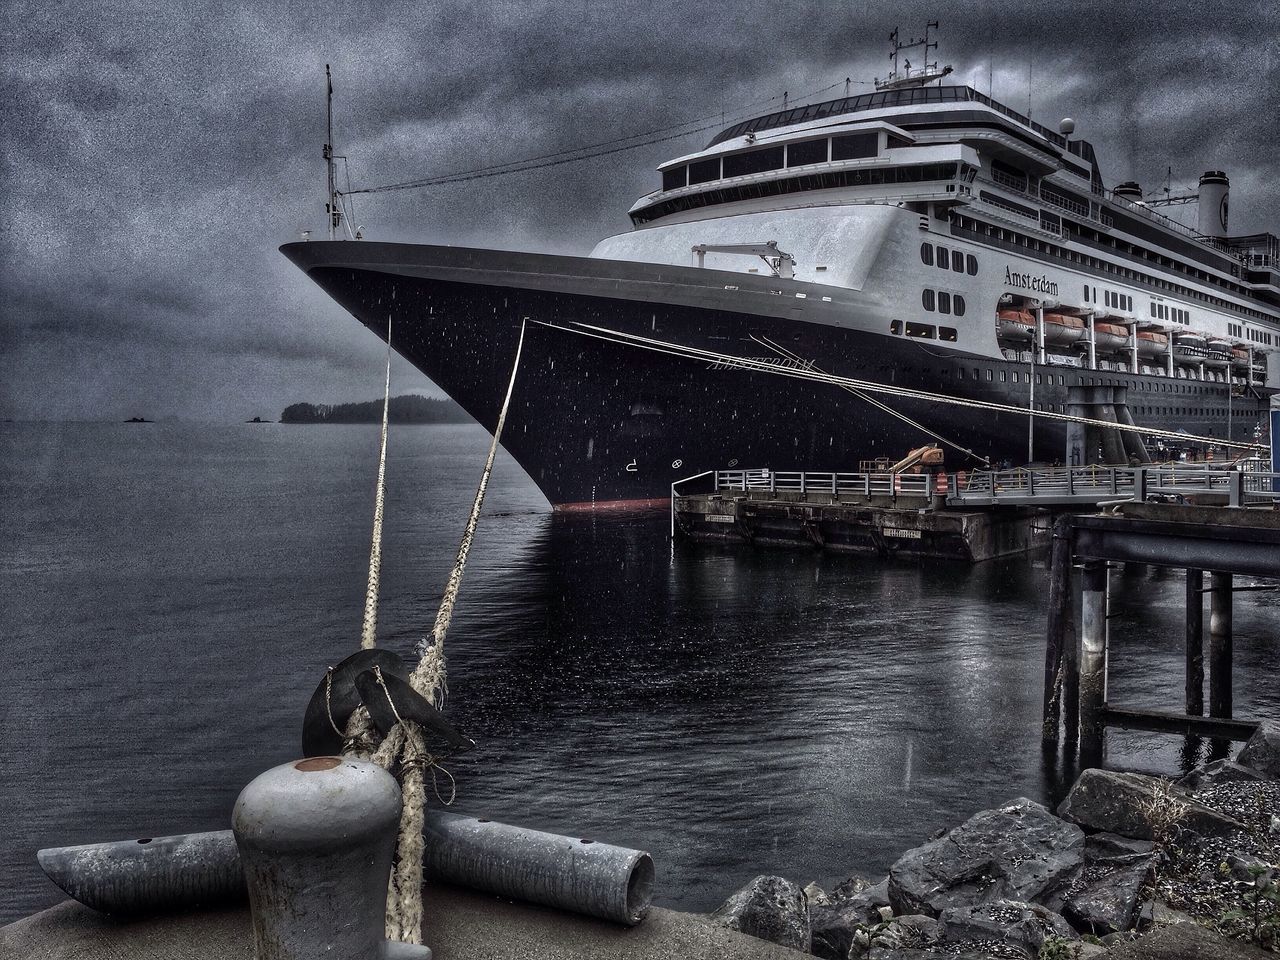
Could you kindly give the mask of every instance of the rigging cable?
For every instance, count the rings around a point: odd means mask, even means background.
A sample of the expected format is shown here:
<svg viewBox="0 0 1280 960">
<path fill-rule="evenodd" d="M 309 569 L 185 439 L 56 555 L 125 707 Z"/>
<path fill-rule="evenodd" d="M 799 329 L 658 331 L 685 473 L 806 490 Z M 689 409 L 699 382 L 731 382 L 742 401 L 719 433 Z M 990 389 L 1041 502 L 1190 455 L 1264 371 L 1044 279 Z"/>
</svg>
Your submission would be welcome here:
<svg viewBox="0 0 1280 960">
<path fill-rule="evenodd" d="M 1184 442 L 1194 442 L 1212 445 L 1261 450 L 1268 449 L 1267 445 L 1234 441 L 1107 421 L 1048 411 L 1029 411 L 1025 408 L 989 401 L 960 398 L 907 387 L 893 387 L 883 384 L 809 370 L 781 366 L 775 363 L 727 354 L 641 336 L 594 325 L 575 322 L 572 327 L 546 321 L 532 320 L 536 324 L 564 332 L 626 346 L 631 346 L 686 359 L 709 361 L 725 367 L 773 374 L 843 387 L 852 387 L 870 392 L 936 403 L 941 403 L 1021 416 L 1031 415 L 1064 422 L 1070 422 Z"/>
<path fill-rule="evenodd" d="M 347 192 L 369 194 L 464 182 L 530 170 L 540 169 L 613 154 L 673 140 L 722 126 L 725 121 L 722 113 L 697 118 L 639 133 L 533 157 L 475 168 L 470 170 L 373 187 L 367 187 Z M 734 120 L 754 112 L 758 106 L 781 99 L 781 94 L 746 104 L 729 116 Z M 840 81 L 806 93 L 799 100 L 805 101 L 831 90 L 845 82 Z M 660 137 L 653 136 L 674 130 L 680 131 Z M 708 119 L 716 122 L 705 123 Z"/>
</svg>

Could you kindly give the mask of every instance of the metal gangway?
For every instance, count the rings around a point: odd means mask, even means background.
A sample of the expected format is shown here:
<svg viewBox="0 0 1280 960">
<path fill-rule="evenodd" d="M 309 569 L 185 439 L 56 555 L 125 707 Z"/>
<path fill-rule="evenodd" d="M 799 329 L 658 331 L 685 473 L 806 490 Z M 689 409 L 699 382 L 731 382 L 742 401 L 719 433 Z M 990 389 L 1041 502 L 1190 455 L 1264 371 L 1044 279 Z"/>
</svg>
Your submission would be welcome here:
<svg viewBox="0 0 1280 960">
<path fill-rule="evenodd" d="M 1244 468 L 1178 463 L 1122 467 L 1022 468 L 992 471 L 980 470 L 969 473 L 963 485 L 955 484 L 946 497 L 949 506 L 1040 505 L 1089 505 L 1130 500 L 1139 502 L 1154 498 L 1178 501 L 1246 506 L 1280 504 L 1280 474 L 1251 465 Z"/>
</svg>

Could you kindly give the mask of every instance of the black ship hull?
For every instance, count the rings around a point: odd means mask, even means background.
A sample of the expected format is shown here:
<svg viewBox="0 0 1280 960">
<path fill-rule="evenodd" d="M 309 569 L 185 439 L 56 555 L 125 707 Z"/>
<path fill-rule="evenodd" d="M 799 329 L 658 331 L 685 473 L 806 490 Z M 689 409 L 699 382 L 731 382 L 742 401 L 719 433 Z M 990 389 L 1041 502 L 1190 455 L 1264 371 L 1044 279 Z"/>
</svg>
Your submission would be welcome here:
<svg viewBox="0 0 1280 960">
<path fill-rule="evenodd" d="M 736 356 L 777 360 L 769 340 L 830 374 L 1024 407 L 1033 402 L 1030 365 L 939 350 L 935 345 L 836 326 L 816 311 L 805 317 L 790 298 L 748 297 L 747 309 L 725 309 L 717 293 L 758 279 L 689 268 L 402 244 L 297 242 L 281 250 L 354 316 L 385 340 L 390 322 L 394 347 L 489 430 L 496 425 L 523 320 L 585 323 Z M 1028 417 L 897 397 L 877 397 L 892 413 L 838 387 L 677 357 L 527 323 L 520 369 L 502 442 L 556 508 L 666 501 L 673 482 L 707 470 L 760 467 L 782 470 L 857 470 L 861 460 L 898 457 L 935 438 L 901 419 L 907 417 L 950 442 L 945 455 L 952 470 L 1028 458 Z M 1223 437 L 1227 427 L 1227 385 L 1202 383 L 1196 395 L 1167 392 L 1156 378 L 1055 367 L 1041 369 L 1034 402 L 1052 410 L 1066 403 L 1067 385 L 1093 380 L 1127 387 L 1138 425 Z M 1066 445 L 1066 424 L 1036 417 L 1032 430 L 1035 460 L 1061 461 Z M 1251 434 L 1266 405 L 1262 397 L 1234 399 L 1235 435 Z"/>
</svg>

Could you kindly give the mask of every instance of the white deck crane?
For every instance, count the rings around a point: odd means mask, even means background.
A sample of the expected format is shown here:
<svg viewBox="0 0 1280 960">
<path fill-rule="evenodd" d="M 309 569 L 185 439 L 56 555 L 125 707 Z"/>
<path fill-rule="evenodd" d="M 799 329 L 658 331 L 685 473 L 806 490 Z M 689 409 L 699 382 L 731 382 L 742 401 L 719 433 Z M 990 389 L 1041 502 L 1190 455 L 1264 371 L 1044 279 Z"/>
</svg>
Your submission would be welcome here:
<svg viewBox="0 0 1280 960">
<path fill-rule="evenodd" d="M 692 252 L 696 255 L 698 267 L 705 267 L 705 254 L 709 252 L 733 254 L 759 257 L 768 265 L 773 276 L 785 279 L 792 279 L 796 262 L 792 255 L 779 250 L 776 241 L 772 240 L 762 243 L 722 244 L 699 244 L 692 247 Z"/>
</svg>

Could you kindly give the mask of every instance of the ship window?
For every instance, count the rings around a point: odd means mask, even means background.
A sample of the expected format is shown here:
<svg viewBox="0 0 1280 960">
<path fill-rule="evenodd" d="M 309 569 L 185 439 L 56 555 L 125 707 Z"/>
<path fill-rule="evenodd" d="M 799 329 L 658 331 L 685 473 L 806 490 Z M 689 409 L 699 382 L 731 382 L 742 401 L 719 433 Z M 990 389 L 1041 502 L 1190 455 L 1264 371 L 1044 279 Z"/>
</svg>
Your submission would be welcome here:
<svg viewBox="0 0 1280 960">
<path fill-rule="evenodd" d="M 831 143 L 832 150 L 831 155 L 832 160 L 843 160 L 873 157 L 877 155 L 877 141 L 878 135 L 874 133 L 860 133 L 833 137 Z"/>
<path fill-rule="evenodd" d="M 973 368 L 973 379 L 976 381 L 980 379 L 980 372 L 979 368 Z"/>
<path fill-rule="evenodd" d="M 937 308 L 940 313 L 951 313 L 951 298 L 949 293 L 945 292 L 938 292 L 937 297 Z"/>
<path fill-rule="evenodd" d="M 937 245 L 937 265 L 946 270 L 949 262 L 949 254 L 947 248 L 941 245 Z"/>
<path fill-rule="evenodd" d="M 779 145 L 725 156 L 723 166 L 725 178 L 754 174 L 783 168 L 783 147 Z"/>
<path fill-rule="evenodd" d="M 687 185 L 687 166 L 681 165 L 675 168 L 663 171 L 662 178 L 662 190 L 668 190 L 678 189 Z"/>
<path fill-rule="evenodd" d="M 953 250 L 951 256 L 951 267 L 954 272 L 964 272 L 964 255 L 962 251 L 957 250 Z"/>
<path fill-rule="evenodd" d="M 957 316 L 964 316 L 965 312 L 965 303 L 964 299 L 961 295 L 955 294 L 952 299 L 953 303 L 952 304 L 953 313 Z"/>
<path fill-rule="evenodd" d="M 1002 370 L 1000 372 L 1000 382 L 1007 382 L 1007 376 L 1006 371 Z"/>
<path fill-rule="evenodd" d="M 906 322 L 906 336 L 911 337 L 929 339 L 935 339 L 936 331 L 934 326 L 929 324 Z"/>
<path fill-rule="evenodd" d="M 699 161 L 689 164 L 689 185 L 704 183 L 720 179 L 720 158 L 717 157 Z"/>
<path fill-rule="evenodd" d="M 921 245 L 920 251 L 922 262 L 928 266 L 932 266 L 934 262 L 933 244 L 926 242 Z"/>
<path fill-rule="evenodd" d="M 938 336 L 939 340 L 950 342 L 956 342 L 957 338 L 957 330 L 954 328 L 943 326 L 938 327 Z M 963 370 L 960 370 L 961 376 L 963 376 Z"/>
<path fill-rule="evenodd" d="M 891 320 L 890 329 L 891 334 L 897 335 L 902 332 L 902 322 L 897 319 Z"/>
<path fill-rule="evenodd" d="M 967 273 L 970 275 L 977 275 L 978 271 L 978 263 L 977 258 L 973 255 L 966 255 Z"/>
<path fill-rule="evenodd" d="M 987 368 L 985 372 L 987 381 L 992 381 L 993 377 L 993 372 L 991 368 Z"/>
<path fill-rule="evenodd" d="M 1065 385 L 1065 375 L 1058 375 L 1058 381 L 1059 385 Z"/>
<path fill-rule="evenodd" d="M 931 312 L 935 309 L 935 295 L 933 290 L 929 289 L 922 290 L 922 305 L 924 310 Z"/>
<path fill-rule="evenodd" d="M 828 160 L 828 140 L 824 139 L 804 141 L 787 145 L 787 166 L 792 167 L 824 162 Z"/>
</svg>

